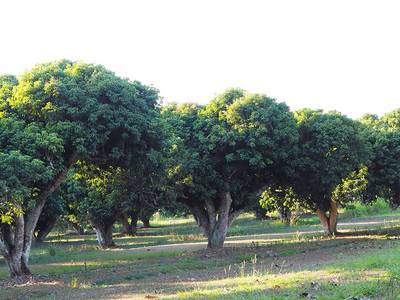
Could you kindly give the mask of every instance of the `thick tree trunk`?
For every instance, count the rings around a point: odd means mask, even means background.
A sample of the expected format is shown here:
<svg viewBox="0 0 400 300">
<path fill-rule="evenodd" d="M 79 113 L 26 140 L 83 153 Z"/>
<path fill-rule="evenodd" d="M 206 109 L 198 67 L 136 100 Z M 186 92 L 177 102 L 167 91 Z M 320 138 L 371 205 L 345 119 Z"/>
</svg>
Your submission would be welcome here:
<svg viewBox="0 0 400 300">
<path fill-rule="evenodd" d="M 37 235 L 33 237 L 35 243 L 43 243 L 48 234 L 49 234 L 54 227 L 56 223 L 57 219 L 52 219 L 54 218 L 50 219 L 46 222 L 45 226 L 43 226 L 38 230 Z"/>
<path fill-rule="evenodd" d="M 191 210 L 197 221 L 198 226 L 202 228 L 208 239 L 208 243 L 207 248 L 211 249 L 216 248 L 222 248 L 229 228 L 233 222 L 243 211 L 243 209 L 239 209 L 232 212 L 231 210 L 232 198 L 229 189 L 228 183 L 226 183 L 224 191 L 220 193 L 220 198 L 218 210 L 216 210 L 213 200 L 209 198 L 205 200 L 205 208 L 196 201 L 191 202 Z M 197 206 L 193 204 L 197 202 Z"/>
<path fill-rule="evenodd" d="M 229 228 L 228 224 L 229 218 L 229 213 L 232 202 L 232 198 L 229 191 L 229 187 L 228 183 L 225 183 L 224 190 L 220 196 L 220 205 L 218 211 L 218 217 L 213 223 L 212 229 L 208 237 L 208 248 L 222 248 Z"/>
<path fill-rule="evenodd" d="M 69 170 L 79 159 L 79 155 L 76 152 L 71 154 L 65 164 L 65 168 L 50 181 L 46 187 L 41 189 L 35 200 L 36 200 L 35 206 L 28 212 L 24 214 L 21 207 L 21 214 L 14 217 L 15 225 L 14 223 L 12 228 L 10 225 L 4 223 L 0 223 L 0 247 L 9 269 L 10 276 L 12 277 L 31 274 L 28 265 L 29 257 L 32 244 L 33 236 L 34 231 L 40 215 L 42 211 L 46 200 L 50 194 L 54 192 L 65 179 Z"/>
<path fill-rule="evenodd" d="M 208 240 L 207 248 L 222 248 L 227 234 L 227 232 L 233 222 L 243 211 L 243 208 L 229 213 L 228 219 L 222 218 L 211 210 L 202 210 L 199 208 L 191 209 L 197 220 L 197 225 L 204 230 L 204 233 Z M 208 209 L 210 208 L 210 205 L 207 205 Z M 219 210 L 223 209 L 221 206 Z"/>
<path fill-rule="evenodd" d="M 244 211 L 241 209 L 231 212 L 230 211 L 232 200 L 230 193 L 227 192 L 222 195 L 221 203 L 218 210 L 218 217 L 212 214 L 212 218 L 209 218 L 210 222 L 210 228 L 208 232 L 208 242 L 207 249 L 222 248 L 224 244 L 228 230 L 232 224 L 235 219 Z"/>
<path fill-rule="evenodd" d="M 100 246 L 105 249 L 106 248 L 110 248 L 115 246 L 115 244 L 112 238 L 113 228 L 113 224 L 105 226 L 102 226 L 98 224 L 94 224 L 95 229 L 98 241 Z"/>
<path fill-rule="evenodd" d="M 129 224 L 129 217 L 127 213 L 123 212 L 119 217 L 119 221 L 120 221 L 124 228 L 125 234 L 132 236 L 136 235 L 137 231 L 138 214 L 137 212 L 133 212 L 130 216 L 131 216 L 131 221 Z"/>
<path fill-rule="evenodd" d="M 14 221 L 13 228 L 11 225 L 4 223 L 0 223 L 0 241 L 1 251 L 4 257 L 8 267 L 10 276 L 13 277 L 18 276 L 27 275 L 31 274 L 28 268 L 27 264 L 27 260 L 24 259 L 24 218 L 22 214 L 14 217 Z"/>
<path fill-rule="evenodd" d="M 316 213 L 320 220 L 325 234 L 327 236 L 335 235 L 338 234 L 337 229 L 337 224 L 338 212 L 339 202 L 337 202 L 331 201 L 330 205 L 329 216 L 327 216 L 327 214 L 323 212 L 319 209 L 317 209 Z"/>
</svg>

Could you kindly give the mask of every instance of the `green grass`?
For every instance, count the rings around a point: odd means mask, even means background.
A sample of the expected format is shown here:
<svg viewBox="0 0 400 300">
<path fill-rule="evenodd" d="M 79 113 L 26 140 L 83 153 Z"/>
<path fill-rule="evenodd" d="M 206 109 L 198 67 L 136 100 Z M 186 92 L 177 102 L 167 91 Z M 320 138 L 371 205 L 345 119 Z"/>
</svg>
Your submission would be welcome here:
<svg viewBox="0 0 400 300">
<path fill-rule="evenodd" d="M 127 293 L 132 290 L 143 293 L 143 297 L 159 288 L 163 296 L 181 299 L 300 299 L 302 293 L 308 293 L 318 299 L 346 299 L 350 297 L 361 299 L 398 299 L 400 292 L 400 226 L 398 222 L 387 222 L 351 231 L 346 237 L 324 238 L 321 233 L 318 219 L 314 216 L 300 219 L 294 227 L 288 227 L 276 220 L 256 221 L 252 215 L 244 214 L 235 221 L 228 233 L 226 243 L 239 243 L 243 250 L 222 255 L 195 253 L 185 250 L 156 252 L 149 246 L 198 243 L 206 240 L 192 218 L 175 219 L 160 217 L 152 221 L 152 228 L 139 230 L 139 236 L 133 237 L 115 234 L 116 248 L 105 250 L 99 248 L 94 234 L 76 236 L 66 233 L 52 233 L 44 244 L 31 250 L 30 267 L 34 274 L 62 274 L 62 284 L 50 292 L 44 284 L 43 288 L 26 286 L 0 289 L 0 299 L 13 299 L 27 295 L 31 298 L 45 297 L 61 299 L 78 297 L 80 292 L 94 293 L 92 299 L 105 288 L 112 288 Z M 370 208 L 359 206 L 347 208 L 341 211 L 340 222 L 345 218 L 368 217 L 369 212 L 386 215 L 395 215 L 388 212 L 384 202 L 380 201 Z M 318 257 L 329 252 L 329 257 L 336 260 L 316 265 L 311 263 L 303 268 L 290 267 L 285 261 L 301 260 L 305 256 Z M 0 256 L 0 279 L 9 276 L 4 260 Z M 318 289 L 312 288 L 312 283 L 318 283 Z M 163 281 L 173 280 L 170 284 Z M 362 212 L 353 213 L 354 209 Z M 305 228 L 312 231 L 303 232 Z"/>
<path fill-rule="evenodd" d="M 393 287 L 389 281 L 383 277 L 370 277 L 366 278 L 361 274 L 350 274 L 351 281 L 345 279 L 345 275 L 339 278 L 337 283 L 330 279 L 321 279 L 322 273 L 315 273 L 307 271 L 300 271 L 298 272 L 277 274 L 260 274 L 242 277 L 231 278 L 212 282 L 205 288 L 178 293 L 177 297 L 183 299 L 301 299 L 303 295 L 310 295 L 310 297 L 317 299 L 346 299 L 353 297 L 360 299 L 398 299 L 399 293 L 399 289 Z"/>
<path fill-rule="evenodd" d="M 400 247 L 399 243 L 389 242 L 388 243 L 378 247 L 374 252 L 374 256 L 370 253 L 358 254 L 357 257 L 346 258 L 344 255 L 338 254 L 339 262 L 333 264 L 329 264 L 326 268 L 332 267 L 332 270 L 338 272 L 356 270 L 379 270 L 387 268 L 390 266 L 396 266 L 400 261 L 399 251 Z M 383 246 L 387 247 L 384 249 L 378 249 Z"/>
<path fill-rule="evenodd" d="M 384 199 L 380 198 L 371 205 L 366 205 L 360 202 L 356 202 L 349 204 L 343 209 L 339 210 L 340 217 L 344 219 L 359 218 L 363 218 L 377 216 L 389 216 L 396 215 L 399 213 L 392 210 L 388 203 Z"/>
</svg>

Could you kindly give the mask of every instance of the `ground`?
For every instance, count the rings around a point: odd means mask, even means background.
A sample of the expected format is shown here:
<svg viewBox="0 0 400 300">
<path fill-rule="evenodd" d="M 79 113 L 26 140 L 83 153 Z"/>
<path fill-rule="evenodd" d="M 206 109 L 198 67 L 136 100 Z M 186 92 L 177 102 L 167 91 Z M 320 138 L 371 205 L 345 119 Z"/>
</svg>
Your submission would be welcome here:
<svg viewBox="0 0 400 300">
<path fill-rule="evenodd" d="M 255 274 L 255 272 L 288 273 L 301 270 L 311 270 L 318 273 L 318 266 L 350 257 L 355 257 L 387 246 L 389 242 L 397 238 L 390 232 L 381 232 L 383 239 L 369 239 L 368 231 L 353 232 L 328 239 L 319 239 L 308 235 L 319 230 L 314 227 L 310 227 L 296 231 L 246 236 L 231 237 L 227 238 L 224 249 L 206 250 L 206 242 L 186 243 L 136 248 L 124 250 L 133 253 L 162 253 L 173 251 L 181 254 L 168 256 L 154 257 L 141 264 L 140 262 L 130 265 L 92 270 L 56 275 L 34 275 L 22 278 L 0 280 L 1 289 L 6 290 L 5 299 L 36 299 L 40 298 L 71 299 L 151 299 L 174 298 L 177 292 L 201 288 L 211 281 L 218 281 L 246 274 Z M 339 223 L 338 227 L 342 232 L 395 221 L 400 221 L 400 217 L 380 217 L 367 219 L 348 221 Z M 326 275 L 333 284 L 337 279 L 335 274 Z M 282 237 L 292 237 L 287 243 L 282 243 Z"/>
</svg>

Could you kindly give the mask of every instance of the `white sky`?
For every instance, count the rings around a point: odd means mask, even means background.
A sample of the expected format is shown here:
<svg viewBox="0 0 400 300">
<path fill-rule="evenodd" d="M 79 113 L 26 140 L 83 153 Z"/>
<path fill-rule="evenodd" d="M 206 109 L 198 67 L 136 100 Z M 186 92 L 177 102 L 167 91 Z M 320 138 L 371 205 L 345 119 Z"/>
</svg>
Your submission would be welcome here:
<svg viewBox="0 0 400 300">
<path fill-rule="evenodd" d="M 71 0 L 67 1 L 21 0 L 0 0 L 0 74 L 5 73 L 19 75 L 37 64 L 64 58 L 103 65 L 117 74 L 158 88 L 165 102 L 175 101 L 180 102 L 191 101 L 205 104 L 229 87 L 243 88 L 252 93 L 264 93 L 280 102 L 285 102 L 294 110 L 307 107 L 315 109 L 321 108 L 327 111 L 335 109 L 353 118 L 359 118 L 365 113 L 383 114 L 400 107 L 400 1 L 338 0 L 334 1 L 316 0 L 278 0 L 274 1 L 236 0 L 168 0 L 114 1 Z"/>
</svg>

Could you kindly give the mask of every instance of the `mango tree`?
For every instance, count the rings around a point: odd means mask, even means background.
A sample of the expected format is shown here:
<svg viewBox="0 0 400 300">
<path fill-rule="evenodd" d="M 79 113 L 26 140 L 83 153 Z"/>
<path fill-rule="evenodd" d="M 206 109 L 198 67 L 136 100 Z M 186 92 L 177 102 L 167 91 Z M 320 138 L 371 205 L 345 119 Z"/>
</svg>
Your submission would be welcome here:
<svg viewBox="0 0 400 300">
<path fill-rule="evenodd" d="M 2 117 L 0 121 L 0 149 L 3 159 L 0 172 L 1 192 L 0 198 L 2 203 L 0 230 L 0 246 L 12 276 L 30 274 L 28 263 L 34 229 L 47 198 L 56 190 L 66 177 L 68 172 L 80 158 L 104 163 L 110 159 L 123 161 L 129 163 L 130 159 L 144 154 L 153 140 L 148 133 L 154 109 L 157 105 L 158 94 L 156 90 L 128 80 L 119 78 L 103 67 L 93 65 L 62 60 L 35 66 L 31 71 L 26 72 L 16 80 L 11 76 L 3 76 L 0 88 L 0 113 Z"/>
<path fill-rule="evenodd" d="M 292 214 L 292 210 L 299 208 L 301 205 L 299 202 L 299 200 L 293 192 L 292 187 L 276 186 L 271 186 L 262 193 L 259 201 L 259 205 L 264 209 L 265 209 L 265 213 L 275 211 L 277 211 L 279 218 L 281 222 L 287 225 L 291 225 Z"/>
<path fill-rule="evenodd" d="M 208 248 L 222 248 L 228 229 L 232 223 L 255 198 L 254 195 L 262 192 L 264 188 L 278 178 L 277 174 L 283 171 L 297 141 L 297 134 L 294 117 L 287 106 L 261 94 L 250 94 L 242 90 L 231 89 L 219 96 L 204 108 L 189 104 L 171 107 L 164 112 L 173 124 L 175 143 L 172 151 L 176 154 L 176 164 L 172 165 L 171 173 L 176 176 L 175 182 L 177 186 L 179 200 L 187 205 L 193 213 L 198 224 L 204 231 L 208 239 Z"/>
<path fill-rule="evenodd" d="M 157 163 L 157 151 L 152 151 L 146 158 L 142 158 L 139 162 L 132 162 L 132 165 L 124 168 L 119 166 L 100 167 L 95 165 L 86 165 L 80 162 L 75 174 L 76 186 L 82 187 L 79 197 L 78 210 L 80 215 L 87 215 L 87 218 L 95 229 L 99 243 L 102 248 L 106 248 L 115 246 L 112 236 L 114 224 L 118 221 L 121 221 L 126 233 L 130 235 L 136 234 L 136 229 L 137 221 L 141 214 L 145 213 L 149 210 L 153 212 L 160 207 L 158 200 L 160 194 L 160 181 L 162 178 L 164 168 Z"/>
<path fill-rule="evenodd" d="M 382 197 L 388 200 L 392 208 L 395 209 L 400 205 L 400 166 L 399 162 L 400 152 L 400 109 L 397 109 L 383 116 L 380 121 L 375 123 L 373 127 L 369 126 L 366 131 L 373 150 L 372 159 L 371 163 L 368 169 L 368 189 L 369 199 L 373 201 L 377 197 Z"/>
<path fill-rule="evenodd" d="M 48 197 L 39 218 L 34 231 L 33 240 L 36 243 L 42 243 L 54 227 L 58 219 L 63 216 L 67 214 L 67 211 L 63 208 L 68 204 L 64 202 L 63 192 L 60 188 L 62 185 Z"/>
<path fill-rule="evenodd" d="M 321 222 L 326 235 L 331 235 L 337 233 L 337 222 L 339 201 L 333 201 L 332 196 L 337 187 L 342 184 L 342 180 L 348 178 L 352 172 L 358 171 L 363 165 L 368 163 L 370 153 L 368 144 L 362 132 L 360 123 L 336 112 L 332 112 L 325 114 L 318 110 L 316 111 L 306 109 L 295 112 L 295 115 L 298 121 L 298 128 L 300 136 L 299 145 L 299 152 L 297 162 L 297 176 L 294 186 L 294 191 L 297 197 L 302 200 L 305 205 L 316 212 Z"/>
</svg>

